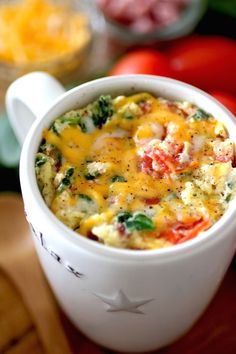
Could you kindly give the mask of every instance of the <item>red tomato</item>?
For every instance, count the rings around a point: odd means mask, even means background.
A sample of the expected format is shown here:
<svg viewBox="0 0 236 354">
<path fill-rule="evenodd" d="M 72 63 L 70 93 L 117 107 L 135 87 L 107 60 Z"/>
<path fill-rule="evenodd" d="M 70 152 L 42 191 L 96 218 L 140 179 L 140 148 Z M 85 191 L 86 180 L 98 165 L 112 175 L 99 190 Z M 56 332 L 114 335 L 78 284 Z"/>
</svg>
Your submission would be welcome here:
<svg viewBox="0 0 236 354">
<path fill-rule="evenodd" d="M 218 91 L 213 91 L 209 93 L 215 98 L 227 108 L 236 116 L 236 96 L 234 96 L 230 94 Z"/>
<path fill-rule="evenodd" d="M 173 225 L 172 229 L 165 231 L 162 236 L 172 243 L 175 244 L 179 244 L 187 241 L 194 238 L 195 237 L 201 232 L 207 230 L 210 226 L 210 221 L 206 219 L 200 218 L 202 219 L 196 219 L 195 221 L 188 223 L 177 222 L 176 225 Z"/>
<path fill-rule="evenodd" d="M 144 153 L 142 157 L 140 157 L 140 168 L 142 172 L 146 173 L 158 178 L 164 175 L 168 176 L 169 174 L 174 172 L 179 169 L 181 169 L 181 164 L 179 164 L 178 157 L 179 153 L 183 150 L 184 144 L 175 142 L 169 142 L 167 146 L 169 149 L 169 153 L 168 153 L 158 146 L 154 146 L 152 147 L 148 146 L 144 146 Z"/>
<path fill-rule="evenodd" d="M 178 76 L 179 79 L 188 83 L 192 84 L 205 90 L 220 90 L 236 94 L 236 72 L 235 68 L 236 58 L 236 41 L 226 38 L 218 36 L 192 36 L 179 41 L 168 51 L 171 66 Z"/>
<path fill-rule="evenodd" d="M 109 73 L 109 75 L 135 74 L 147 74 L 164 76 L 173 77 L 174 74 L 170 67 L 169 61 L 165 55 L 157 51 L 149 49 L 139 49 L 141 50 L 136 50 L 128 53 L 121 57 L 113 67 Z"/>
</svg>

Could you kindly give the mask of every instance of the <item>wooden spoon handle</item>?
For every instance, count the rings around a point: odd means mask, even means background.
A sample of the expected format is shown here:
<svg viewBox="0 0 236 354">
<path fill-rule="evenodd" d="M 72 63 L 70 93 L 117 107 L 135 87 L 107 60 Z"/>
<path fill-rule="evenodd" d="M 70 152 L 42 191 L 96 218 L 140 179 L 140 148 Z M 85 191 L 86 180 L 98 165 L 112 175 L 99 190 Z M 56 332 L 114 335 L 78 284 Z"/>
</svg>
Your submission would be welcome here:
<svg viewBox="0 0 236 354">
<path fill-rule="evenodd" d="M 54 298 L 44 277 L 36 255 L 32 248 L 32 252 L 27 252 L 27 255 L 21 254 L 18 258 L 14 260 L 14 267 L 10 264 L 0 264 L 4 269 L 5 271 L 10 277 L 21 294 L 23 300 L 32 316 L 34 322 L 37 328 L 39 336 L 43 344 L 45 349 L 48 354 L 72 354 L 60 321 L 57 305 L 56 304 Z"/>
</svg>

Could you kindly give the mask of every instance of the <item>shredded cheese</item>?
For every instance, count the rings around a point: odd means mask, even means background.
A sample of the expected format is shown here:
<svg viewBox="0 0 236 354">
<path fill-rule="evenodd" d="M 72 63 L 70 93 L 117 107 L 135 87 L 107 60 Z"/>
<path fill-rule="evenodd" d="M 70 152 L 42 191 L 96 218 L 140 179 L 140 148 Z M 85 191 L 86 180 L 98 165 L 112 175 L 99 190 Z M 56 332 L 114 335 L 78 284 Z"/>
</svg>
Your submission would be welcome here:
<svg viewBox="0 0 236 354">
<path fill-rule="evenodd" d="M 73 11 L 66 6 L 57 4 L 48 0 L 23 0 L 12 3 L 5 3 L 0 5 L 0 60 L 13 64 L 25 64 L 31 62 L 42 62 L 57 58 L 64 55 L 71 53 L 84 47 L 89 41 L 91 36 L 86 15 L 79 12 Z"/>
</svg>

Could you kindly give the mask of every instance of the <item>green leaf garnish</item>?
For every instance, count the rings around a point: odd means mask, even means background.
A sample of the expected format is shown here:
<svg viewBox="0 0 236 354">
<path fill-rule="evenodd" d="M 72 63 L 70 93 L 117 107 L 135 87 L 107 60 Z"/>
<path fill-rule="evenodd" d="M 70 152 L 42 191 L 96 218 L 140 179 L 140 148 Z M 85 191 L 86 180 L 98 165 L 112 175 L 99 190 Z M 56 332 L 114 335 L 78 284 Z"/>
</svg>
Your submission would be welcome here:
<svg viewBox="0 0 236 354">
<path fill-rule="evenodd" d="M 111 96 L 107 95 L 108 96 L 101 95 L 92 105 L 91 110 L 92 114 L 92 118 L 94 125 L 100 129 L 106 122 L 108 118 L 112 116 L 113 113 L 112 102 Z"/>
<path fill-rule="evenodd" d="M 84 174 L 85 179 L 88 180 L 93 180 L 102 175 L 98 172 L 94 172 L 94 174 L 90 174 L 88 173 Z"/>
<path fill-rule="evenodd" d="M 112 183 L 117 182 L 126 182 L 125 178 L 122 176 L 116 175 L 112 177 L 111 180 Z"/>
<path fill-rule="evenodd" d="M 40 153 L 36 155 L 35 166 L 38 167 L 42 166 L 43 165 L 47 162 L 47 157 L 41 153 Z"/>
<path fill-rule="evenodd" d="M 208 119 L 211 115 L 202 109 L 198 109 L 190 118 L 194 119 L 195 121 L 208 120 Z"/>
<path fill-rule="evenodd" d="M 84 119 L 81 119 L 80 124 L 79 123 L 82 132 L 85 133 L 87 133 L 88 129 L 87 131 L 87 127 L 84 121 L 82 120 Z"/>
<path fill-rule="evenodd" d="M 59 193 L 60 193 L 66 189 L 71 185 L 71 177 L 72 177 L 74 173 L 74 169 L 75 168 L 71 167 L 70 168 L 69 167 L 65 173 L 65 175 L 62 180 L 60 184 L 59 185 L 58 189 L 57 189 Z"/>
<path fill-rule="evenodd" d="M 145 214 L 139 213 L 133 216 L 125 222 L 126 226 L 129 231 L 133 231 L 136 230 L 138 231 L 147 230 L 151 231 L 155 229 L 155 227 L 153 221 L 148 217 Z"/>
<path fill-rule="evenodd" d="M 80 124 L 81 117 L 79 112 L 73 110 L 66 113 L 66 114 L 59 118 L 61 122 L 61 123 L 65 123 L 71 126 L 75 126 Z"/>
<path fill-rule="evenodd" d="M 136 213 L 132 215 L 131 213 L 127 212 L 123 212 L 117 215 L 117 222 L 119 223 L 123 223 L 128 231 L 132 232 L 133 231 L 142 231 L 144 230 L 151 231 L 155 230 L 155 226 L 152 220 L 144 214 L 142 213 Z"/>
<path fill-rule="evenodd" d="M 66 127 L 71 126 L 81 126 L 81 117 L 79 112 L 74 110 L 73 110 L 66 113 L 60 117 L 55 120 L 52 124 L 50 128 L 55 134 L 59 136 L 61 131 Z M 83 131 L 82 127 L 81 130 Z"/>
<path fill-rule="evenodd" d="M 123 118 L 130 120 L 132 120 L 134 117 L 134 115 L 127 111 L 127 113 L 126 111 L 123 115 Z"/>
<path fill-rule="evenodd" d="M 128 212 L 122 212 L 118 214 L 117 217 L 117 222 L 119 223 L 123 223 L 128 220 L 128 219 L 132 217 L 132 214 Z"/>
<path fill-rule="evenodd" d="M 79 196 L 80 198 L 89 202 L 93 201 L 92 200 L 88 195 L 84 194 L 79 194 Z"/>
<path fill-rule="evenodd" d="M 235 184 L 236 183 L 230 182 L 228 182 L 227 185 L 228 188 L 233 189 L 233 188 Z"/>
<path fill-rule="evenodd" d="M 54 161 L 55 165 L 61 165 L 62 155 L 60 151 L 53 145 L 48 143 L 45 143 L 43 140 L 39 148 L 39 152 L 47 156 L 47 157 L 51 157 Z"/>
</svg>

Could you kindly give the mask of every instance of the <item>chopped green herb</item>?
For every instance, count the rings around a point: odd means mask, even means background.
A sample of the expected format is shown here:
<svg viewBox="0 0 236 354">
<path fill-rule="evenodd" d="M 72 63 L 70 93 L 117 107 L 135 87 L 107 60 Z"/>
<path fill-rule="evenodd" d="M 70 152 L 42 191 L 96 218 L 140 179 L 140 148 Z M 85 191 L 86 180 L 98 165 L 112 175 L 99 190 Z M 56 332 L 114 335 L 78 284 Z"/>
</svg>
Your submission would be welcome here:
<svg viewBox="0 0 236 354">
<path fill-rule="evenodd" d="M 84 134 L 85 133 L 87 132 L 87 128 L 85 124 L 84 122 L 83 124 L 82 120 L 80 124 L 81 130 Z"/>
<path fill-rule="evenodd" d="M 88 180 L 93 180 L 102 175 L 98 172 L 94 172 L 93 174 L 89 174 L 89 173 L 84 174 L 85 179 Z"/>
<path fill-rule="evenodd" d="M 66 113 L 54 121 L 50 128 L 55 134 L 59 136 L 61 131 L 66 127 L 71 126 L 80 126 L 82 131 L 83 131 L 81 124 L 83 127 L 83 123 L 81 123 L 81 117 L 79 111 L 78 111 L 73 110 Z"/>
<path fill-rule="evenodd" d="M 208 119 L 211 115 L 202 109 L 198 109 L 192 116 L 191 114 L 191 118 L 195 120 L 195 121 L 208 120 Z"/>
<path fill-rule="evenodd" d="M 118 223 L 122 223 L 126 221 L 133 216 L 132 215 L 132 214 L 128 212 L 122 212 L 118 214 L 117 217 L 117 221 Z"/>
<path fill-rule="evenodd" d="M 232 182 L 228 182 L 227 185 L 228 188 L 233 189 L 234 185 L 234 183 Z"/>
<path fill-rule="evenodd" d="M 96 179 L 96 176 L 89 174 L 85 174 L 84 176 L 86 180 L 92 180 Z"/>
<path fill-rule="evenodd" d="M 65 178 L 69 178 L 73 175 L 74 171 L 74 167 L 71 167 L 66 171 Z"/>
<path fill-rule="evenodd" d="M 61 153 L 54 145 L 47 143 L 43 143 L 45 144 L 40 145 L 39 151 L 48 157 L 52 158 L 54 161 L 55 165 L 61 165 L 61 161 L 62 157 Z"/>
<path fill-rule="evenodd" d="M 97 169 L 96 171 L 96 168 L 91 169 L 90 167 L 89 169 L 89 165 L 93 163 L 95 161 L 87 159 L 86 162 L 85 160 L 86 165 L 82 173 L 83 173 L 84 176 L 86 180 L 93 180 L 102 175 L 101 174 Z"/>
<path fill-rule="evenodd" d="M 179 197 L 178 196 L 174 191 L 173 193 L 171 193 L 165 197 L 166 202 L 167 201 L 170 201 Z"/>
<path fill-rule="evenodd" d="M 58 120 L 55 120 L 50 128 L 51 131 L 52 129 L 53 133 L 55 133 L 58 137 L 59 135 L 59 130 L 57 126 Z"/>
<path fill-rule="evenodd" d="M 47 160 L 47 157 L 45 155 L 38 153 L 40 154 L 37 154 L 35 162 L 35 166 L 38 167 L 39 167 L 45 164 Z"/>
<path fill-rule="evenodd" d="M 68 169 L 65 173 L 65 175 L 62 180 L 58 187 L 58 189 L 57 189 L 60 194 L 62 192 L 71 185 L 71 177 L 73 176 L 74 172 L 74 168 L 72 167 Z"/>
<path fill-rule="evenodd" d="M 140 213 L 138 213 L 134 215 L 129 219 L 128 220 L 127 219 L 125 223 L 128 230 L 131 231 L 137 230 L 138 231 L 147 230 L 151 231 L 155 229 L 155 227 L 153 221 L 148 217 L 144 214 Z"/>
<path fill-rule="evenodd" d="M 79 194 L 79 196 L 80 198 L 89 202 L 93 201 L 92 200 L 88 195 L 84 194 Z"/>
<path fill-rule="evenodd" d="M 125 119 L 132 120 L 134 117 L 135 116 L 128 111 L 124 113 L 123 116 Z"/>
<path fill-rule="evenodd" d="M 228 194 L 225 200 L 227 202 L 229 202 L 232 198 L 232 194 Z"/>
<path fill-rule="evenodd" d="M 94 213 L 98 212 L 98 207 L 96 202 L 86 194 L 78 194 L 78 199 L 77 210 L 80 212 L 84 213 L 88 215 L 92 215 Z"/>
<path fill-rule="evenodd" d="M 112 102 L 111 96 L 108 95 L 106 96 L 101 95 L 92 105 L 91 110 L 92 114 L 92 118 L 94 125 L 100 129 L 101 129 L 104 124 L 106 123 L 107 119 L 111 117 L 113 113 Z"/>
<path fill-rule="evenodd" d="M 116 175 L 112 177 L 111 180 L 112 183 L 117 182 L 126 182 L 126 179 L 122 176 Z"/>
<path fill-rule="evenodd" d="M 60 136 L 60 132 L 64 129 L 65 125 L 62 124 L 60 120 L 60 118 L 59 118 L 55 120 L 52 124 L 50 128 L 50 130 L 58 136 Z"/>
<path fill-rule="evenodd" d="M 80 124 L 81 117 L 79 112 L 73 110 L 66 113 L 66 114 L 59 118 L 61 123 L 65 123 L 71 126 L 81 125 Z"/>
<path fill-rule="evenodd" d="M 138 231 L 147 230 L 151 231 L 155 229 L 155 226 L 152 220 L 144 214 L 142 213 L 136 213 L 132 215 L 131 213 L 127 212 L 123 212 L 117 215 L 117 222 L 121 223 L 125 223 L 124 224 L 127 230 L 131 232 L 136 230 Z"/>
</svg>

